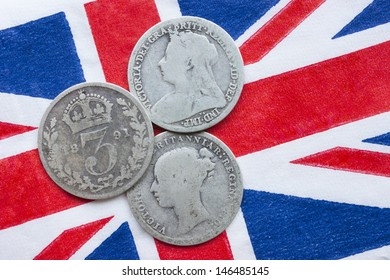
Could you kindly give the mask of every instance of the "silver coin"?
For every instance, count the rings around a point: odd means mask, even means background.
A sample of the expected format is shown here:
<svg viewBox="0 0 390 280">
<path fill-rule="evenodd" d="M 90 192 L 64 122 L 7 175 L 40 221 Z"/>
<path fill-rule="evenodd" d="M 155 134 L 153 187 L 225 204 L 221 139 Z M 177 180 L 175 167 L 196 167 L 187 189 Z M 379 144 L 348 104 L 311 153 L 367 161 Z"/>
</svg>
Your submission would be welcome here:
<svg viewBox="0 0 390 280">
<path fill-rule="evenodd" d="M 159 23 L 147 31 L 140 39 L 134 48 L 129 61 L 128 76 L 131 92 L 137 96 L 150 115 L 152 122 L 168 130 L 187 133 L 204 130 L 216 124 L 228 115 L 236 104 L 242 91 L 243 83 L 243 63 L 241 55 L 232 38 L 219 26 L 203 18 L 185 16 Z"/>
<path fill-rule="evenodd" d="M 125 192 L 142 176 L 149 164 L 153 153 L 153 131 L 151 122 L 145 110 L 140 104 L 138 100 L 127 91 L 115 85 L 104 83 L 82 83 L 69 88 L 59 95 L 51 104 L 45 113 L 40 125 L 38 143 L 39 154 L 44 167 L 51 178 L 64 190 L 76 196 L 88 199 L 103 199 L 112 197 Z"/>
<path fill-rule="evenodd" d="M 199 244 L 207 241 L 215 237 L 225 230 L 232 221 L 239 209 L 242 200 L 243 188 L 240 170 L 234 156 L 225 144 L 215 137 L 205 132 L 190 134 L 184 134 L 165 132 L 156 136 L 154 151 L 151 163 L 144 175 L 127 194 L 130 207 L 132 212 L 142 227 L 154 237 L 164 242 L 182 246 Z"/>
</svg>

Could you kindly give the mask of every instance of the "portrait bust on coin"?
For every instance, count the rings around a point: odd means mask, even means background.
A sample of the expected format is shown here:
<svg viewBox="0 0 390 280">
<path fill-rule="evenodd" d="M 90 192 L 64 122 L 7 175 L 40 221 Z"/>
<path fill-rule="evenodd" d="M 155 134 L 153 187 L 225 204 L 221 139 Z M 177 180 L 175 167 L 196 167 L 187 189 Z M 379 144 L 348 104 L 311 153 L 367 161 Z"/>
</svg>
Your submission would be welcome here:
<svg viewBox="0 0 390 280">
<path fill-rule="evenodd" d="M 132 213 L 143 229 L 156 238 L 167 243 L 183 246 L 199 244 L 214 238 L 226 229 L 232 221 L 239 209 L 242 200 L 243 190 L 242 179 L 238 165 L 233 154 L 224 143 L 217 138 L 205 132 L 190 134 L 183 134 L 168 132 L 163 132 L 155 137 L 154 153 L 150 165 L 140 180 L 126 193 Z"/>
<path fill-rule="evenodd" d="M 196 226 L 202 222 L 210 218 L 209 212 L 202 203 L 201 194 L 203 187 L 207 182 L 207 178 L 211 177 L 214 171 L 215 163 L 211 160 L 214 155 L 205 148 L 203 148 L 199 151 L 193 148 L 180 148 L 171 151 L 163 155 L 157 160 L 154 171 L 154 180 L 150 190 L 153 193 L 161 207 L 173 208 L 178 220 L 177 235 L 189 232 Z"/>
<path fill-rule="evenodd" d="M 131 53 L 128 68 L 128 76 L 130 91 L 136 96 L 147 111 L 153 123 L 170 131 L 187 133 L 205 130 L 219 122 L 228 115 L 237 103 L 243 87 L 244 78 L 242 57 L 234 41 L 227 32 L 212 22 L 198 17 L 185 16 L 161 22 L 152 27 L 142 35 Z"/>
<path fill-rule="evenodd" d="M 175 31 L 170 33 L 170 41 L 165 51 L 165 54 L 158 64 L 161 70 L 162 76 L 165 81 L 174 85 L 175 91 L 166 95 L 162 98 L 152 107 L 151 111 L 156 117 L 166 123 L 171 123 L 179 121 L 192 116 L 202 111 L 207 109 L 224 107 L 227 103 L 223 93 L 217 84 L 215 80 L 212 67 L 218 60 L 218 53 L 214 45 L 210 43 L 206 37 L 187 30 L 180 32 Z"/>
</svg>

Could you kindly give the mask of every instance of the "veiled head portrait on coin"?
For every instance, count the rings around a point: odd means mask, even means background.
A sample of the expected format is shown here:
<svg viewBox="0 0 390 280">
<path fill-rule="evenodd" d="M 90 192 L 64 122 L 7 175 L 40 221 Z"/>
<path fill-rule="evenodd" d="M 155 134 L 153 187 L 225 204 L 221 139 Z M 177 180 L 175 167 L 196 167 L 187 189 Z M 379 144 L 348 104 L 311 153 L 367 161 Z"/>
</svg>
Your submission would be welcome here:
<svg viewBox="0 0 390 280">
<path fill-rule="evenodd" d="M 224 107 L 226 104 L 224 94 L 216 82 L 212 67 L 218 60 L 218 53 L 215 46 L 204 36 L 187 30 L 182 32 L 174 31 L 170 32 L 170 41 L 167 46 L 164 56 L 158 63 L 163 80 L 174 86 L 174 91 L 165 95 L 152 106 L 151 112 L 166 123 L 174 123 L 194 115 L 207 109 Z"/>
<path fill-rule="evenodd" d="M 213 175 L 215 164 L 212 160 L 213 154 L 205 148 L 200 149 L 199 151 L 193 148 L 179 148 L 162 155 L 157 161 L 154 170 L 154 180 L 150 190 L 154 195 L 157 200 L 159 205 L 164 208 L 173 208 L 178 220 L 177 235 L 185 234 L 190 231 L 199 224 L 210 218 L 210 214 L 203 204 L 201 195 L 208 178 Z"/>
</svg>

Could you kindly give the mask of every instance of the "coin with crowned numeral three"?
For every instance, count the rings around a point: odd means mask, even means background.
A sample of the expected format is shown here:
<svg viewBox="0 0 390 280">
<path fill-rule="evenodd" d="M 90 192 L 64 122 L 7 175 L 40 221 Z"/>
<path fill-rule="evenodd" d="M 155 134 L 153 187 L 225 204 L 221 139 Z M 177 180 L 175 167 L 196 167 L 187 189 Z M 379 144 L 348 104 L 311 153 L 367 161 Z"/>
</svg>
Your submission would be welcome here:
<svg viewBox="0 0 390 280">
<path fill-rule="evenodd" d="M 131 188 L 142 175 L 150 163 L 153 151 L 153 131 L 151 122 L 146 112 L 137 99 L 125 90 L 115 85 L 104 83 L 81 83 L 66 90 L 55 99 L 45 113 L 39 129 L 38 144 L 39 154 L 44 167 L 51 178 L 64 190 L 76 196 L 88 199 L 103 199 L 116 196 Z"/>
</svg>

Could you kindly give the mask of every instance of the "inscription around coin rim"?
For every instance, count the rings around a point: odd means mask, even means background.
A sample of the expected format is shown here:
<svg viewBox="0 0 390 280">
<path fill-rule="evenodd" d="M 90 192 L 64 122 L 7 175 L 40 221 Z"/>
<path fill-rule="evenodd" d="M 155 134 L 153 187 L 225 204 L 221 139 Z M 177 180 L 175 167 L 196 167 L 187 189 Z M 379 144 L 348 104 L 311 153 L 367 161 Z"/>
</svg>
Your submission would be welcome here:
<svg viewBox="0 0 390 280">
<path fill-rule="evenodd" d="M 234 218 L 239 210 L 243 193 L 242 179 L 239 167 L 232 152 L 227 148 L 225 144 L 215 137 L 205 132 L 185 135 L 168 132 L 164 132 L 156 136 L 154 156 L 152 157 L 151 165 L 145 173 L 143 178 L 130 190 L 126 192 L 132 213 L 143 228 L 151 235 L 160 240 L 171 244 L 183 246 L 200 244 L 209 240 L 215 237 L 225 230 Z M 152 210 L 148 208 L 147 203 L 143 201 L 142 192 L 142 188 L 146 188 L 150 189 L 149 185 L 145 186 L 143 181 L 148 174 L 151 173 L 156 164 L 157 160 L 155 156 L 160 150 L 175 144 L 175 142 L 180 142 L 184 144 L 187 140 L 197 144 L 200 147 L 205 147 L 215 155 L 222 165 L 226 175 L 228 185 L 226 186 L 228 195 L 225 200 L 232 204 L 222 207 L 226 209 L 219 209 L 218 215 L 206 222 L 209 226 L 208 230 L 204 230 L 202 236 L 198 236 L 190 237 L 192 229 L 181 237 L 168 236 L 167 232 L 170 225 L 158 220 Z M 171 211 L 164 208 L 160 211 Z M 231 215 L 226 219 L 226 213 Z M 167 151 L 174 150 L 173 148 Z M 159 158 L 163 155 L 162 153 Z"/>
<path fill-rule="evenodd" d="M 134 48 L 130 58 L 128 69 L 128 76 L 130 88 L 135 94 L 147 110 L 151 117 L 152 122 L 168 130 L 178 132 L 185 132 L 189 133 L 204 130 L 214 125 L 227 116 L 237 103 L 243 86 L 243 61 L 239 51 L 230 35 L 220 27 L 212 22 L 201 18 L 188 16 L 184 16 L 179 18 L 165 21 L 157 24 L 148 30 L 139 40 Z M 153 44 L 161 38 L 175 31 L 182 31 L 187 30 L 198 32 L 202 32 L 212 41 L 220 46 L 224 52 L 229 62 L 230 70 L 230 81 L 224 95 L 227 103 L 222 107 L 217 107 L 207 110 L 202 111 L 191 116 L 174 123 L 166 123 L 154 116 L 152 112 L 153 103 L 148 96 L 148 92 L 145 92 L 145 88 L 143 84 L 142 67 L 144 61 Z"/>
</svg>

